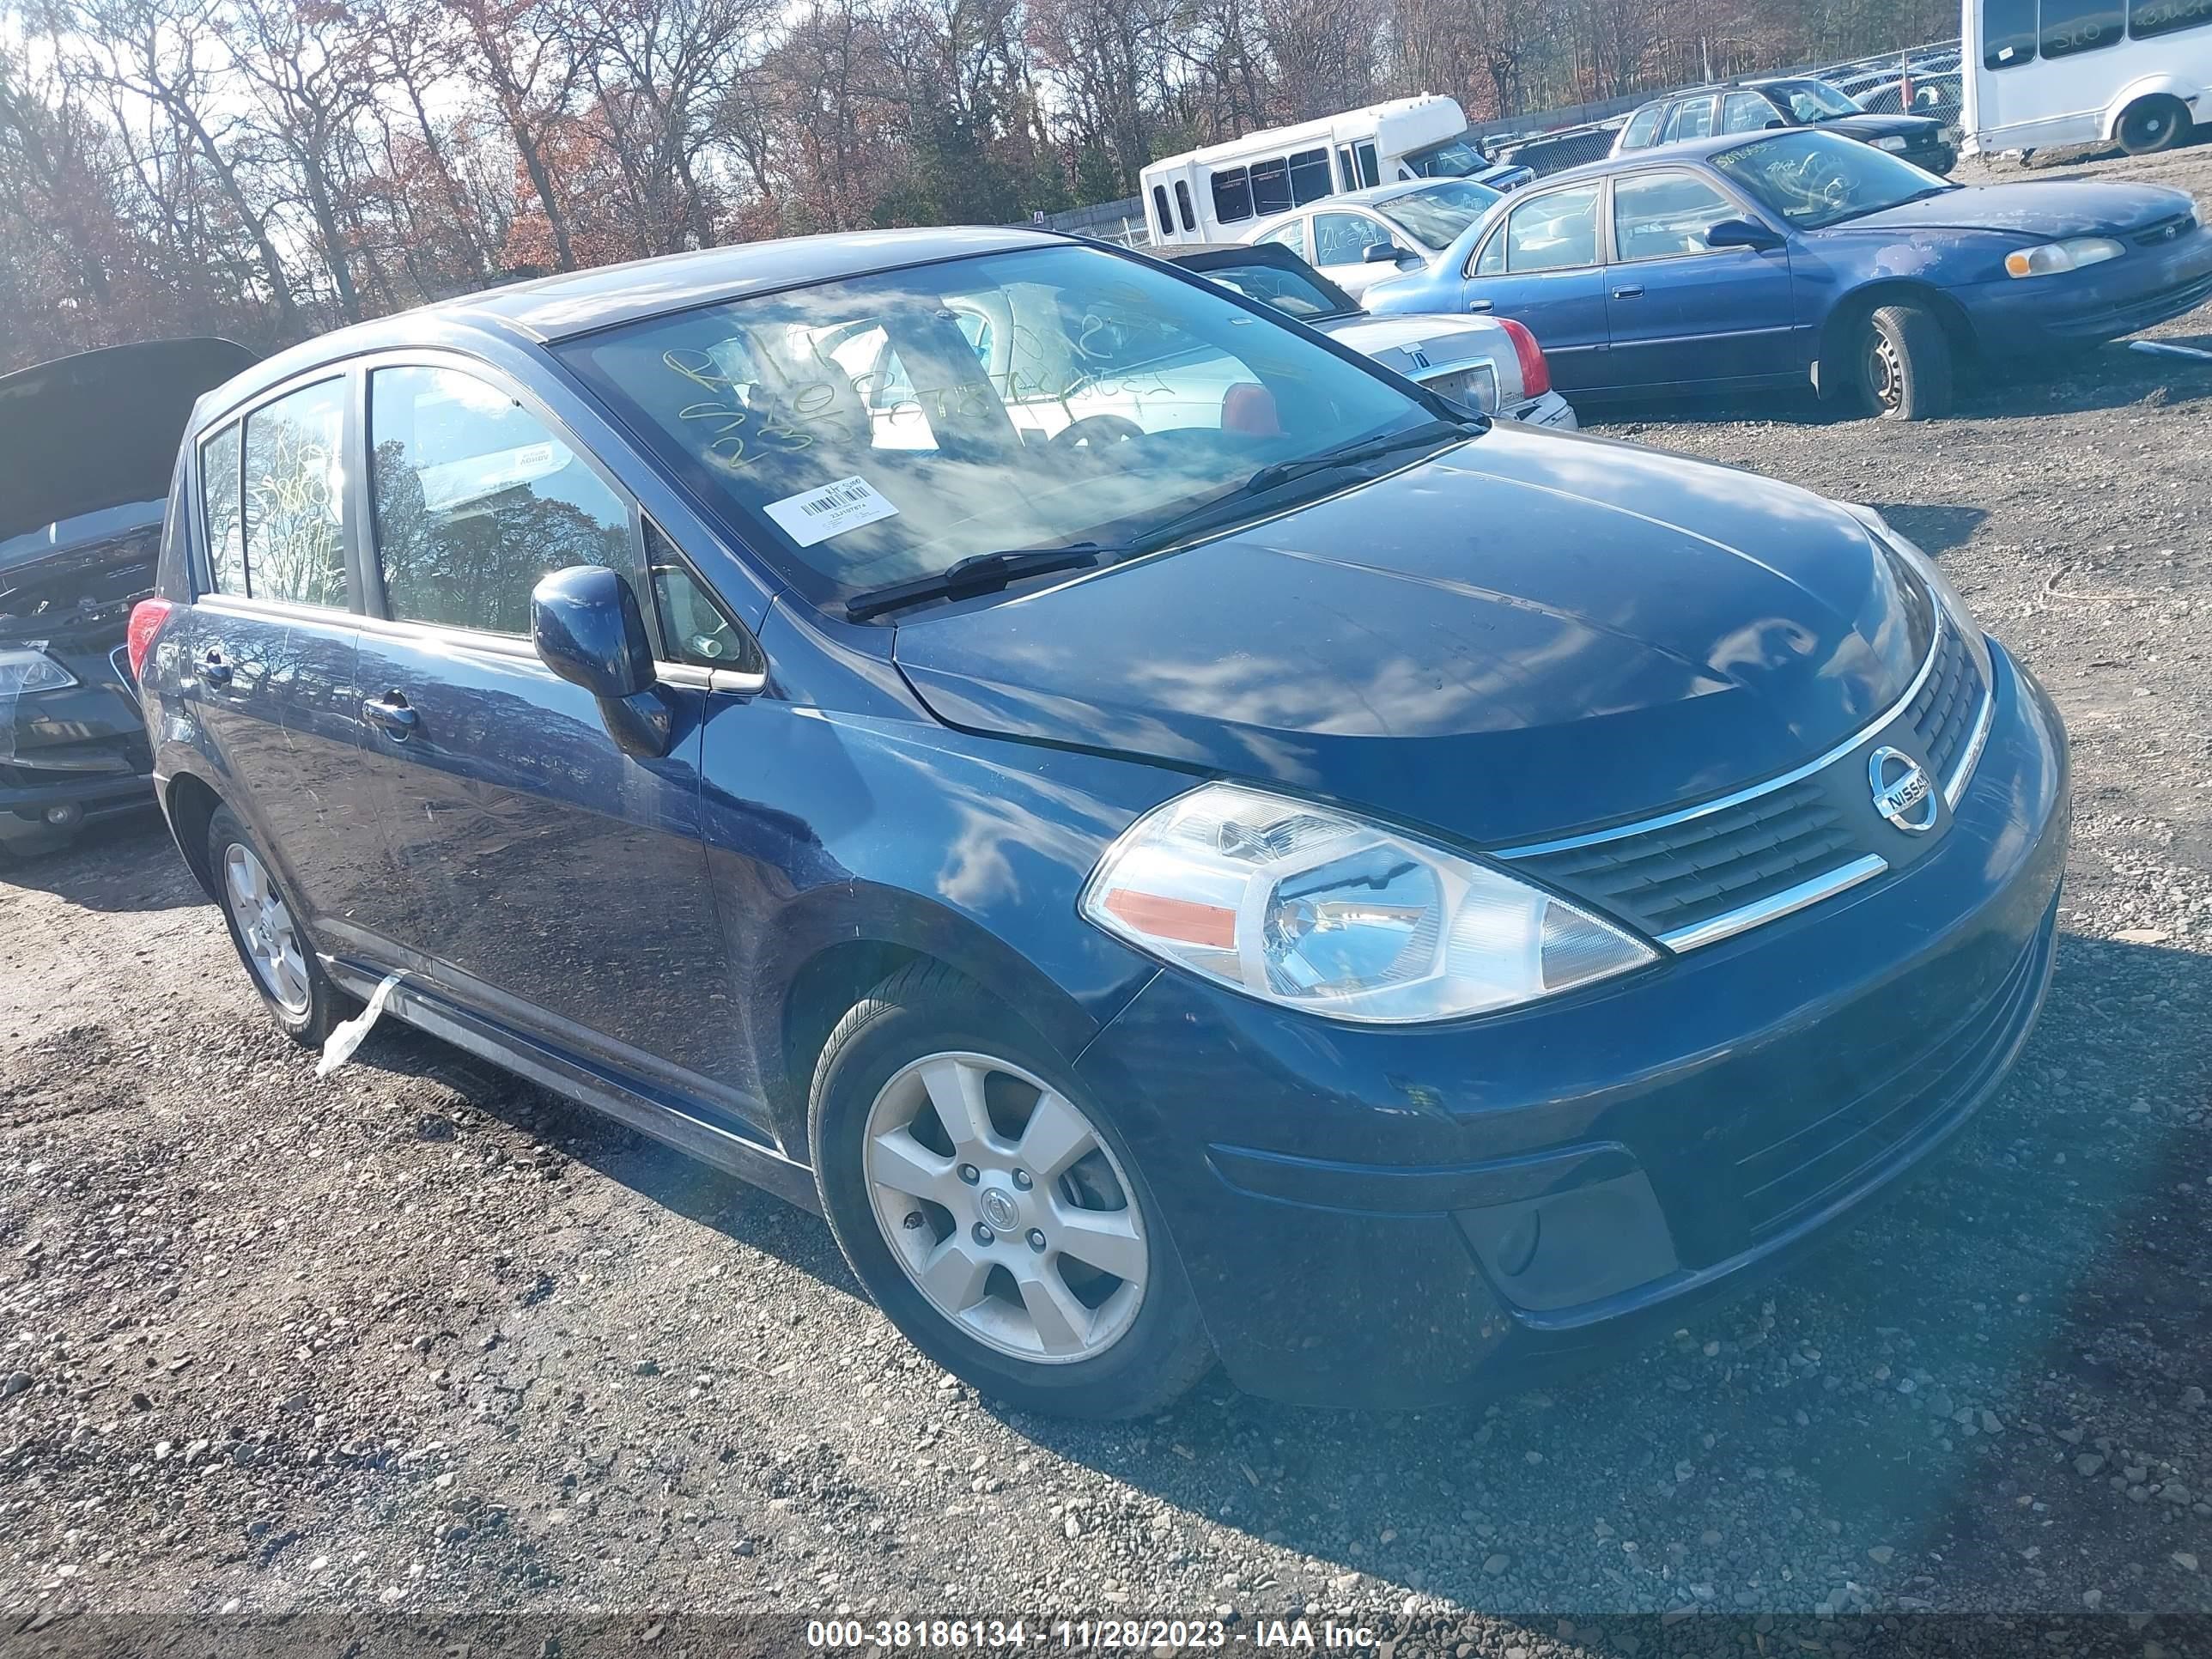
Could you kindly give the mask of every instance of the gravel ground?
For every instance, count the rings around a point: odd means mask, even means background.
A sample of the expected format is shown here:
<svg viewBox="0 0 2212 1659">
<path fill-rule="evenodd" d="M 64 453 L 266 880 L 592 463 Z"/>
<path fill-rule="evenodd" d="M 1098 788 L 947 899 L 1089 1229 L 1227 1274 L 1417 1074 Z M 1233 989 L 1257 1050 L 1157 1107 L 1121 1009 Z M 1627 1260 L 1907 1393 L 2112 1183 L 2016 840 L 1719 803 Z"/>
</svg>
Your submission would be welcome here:
<svg viewBox="0 0 2212 1659">
<path fill-rule="evenodd" d="M 2075 744 L 2077 822 L 2059 970 L 2045 1018 L 2014 1079 L 1952 1148 L 1886 1206 L 1764 1292 L 1574 1383 L 1446 1412 L 1360 1416 L 1279 1408 L 1209 1381 L 1168 1417 L 1079 1427 L 998 1412 L 917 1357 L 860 1296 L 823 1224 L 389 1022 L 327 1082 L 261 1016 L 211 909 L 154 824 L 116 830 L 0 880 L 0 1634 L 42 1613 L 422 1609 L 1222 1613 L 1244 1621 L 1311 1608 L 1414 1609 L 1486 1654 L 1581 1647 L 1629 1612 L 2212 1612 L 2212 1163 L 2206 1158 L 2212 872 L 2212 369 L 2109 349 L 2049 380 L 1972 389 L 1957 419 L 1920 427 L 1833 421 L 1797 401 L 1625 419 L 1604 428 L 1875 503 L 1939 556 L 1981 616 L 2053 690 Z M 2212 145 L 2171 159 L 2086 169 L 2176 180 L 2212 201 Z M 2160 331 L 2212 347 L 2212 312 Z"/>
</svg>

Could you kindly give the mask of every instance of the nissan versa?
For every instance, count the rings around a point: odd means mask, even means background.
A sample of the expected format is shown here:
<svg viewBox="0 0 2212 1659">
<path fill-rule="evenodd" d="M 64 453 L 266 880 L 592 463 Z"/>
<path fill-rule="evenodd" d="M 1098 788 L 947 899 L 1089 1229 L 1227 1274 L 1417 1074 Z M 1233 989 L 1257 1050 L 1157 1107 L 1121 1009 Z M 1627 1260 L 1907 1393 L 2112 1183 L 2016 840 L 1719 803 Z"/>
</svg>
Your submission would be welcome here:
<svg viewBox="0 0 2212 1659">
<path fill-rule="evenodd" d="M 380 989 L 387 1011 L 825 1214 L 861 1283 L 917 1346 L 988 1394 L 1028 1407 L 1104 1416 L 1158 1407 L 1219 1360 L 1244 1388 L 1306 1402 L 1436 1402 L 1679 1320 L 1694 1299 L 1738 1286 L 1888 1184 L 1954 1130 L 2006 1072 L 2045 993 L 2069 820 L 2063 732 L 2046 696 L 1883 518 L 1735 471 L 1473 416 L 1245 296 L 1133 254 L 1024 230 L 932 230 L 756 245 L 550 279 L 341 331 L 264 362 L 201 400 L 187 437 L 157 582 L 130 630 L 166 813 L 278 1024 L 308 1044 Z"/>
</svg>

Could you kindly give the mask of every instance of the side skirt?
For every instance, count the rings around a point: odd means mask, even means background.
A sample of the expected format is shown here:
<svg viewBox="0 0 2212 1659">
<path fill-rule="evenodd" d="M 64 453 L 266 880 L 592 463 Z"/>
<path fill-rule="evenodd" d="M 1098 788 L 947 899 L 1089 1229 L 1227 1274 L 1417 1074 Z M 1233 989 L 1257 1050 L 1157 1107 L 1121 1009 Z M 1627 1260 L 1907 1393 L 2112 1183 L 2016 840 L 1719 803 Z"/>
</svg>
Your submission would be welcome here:
<svg viewBox="0 0 2212 1659">
<path fill-rule="evenodd" d="M 815 1213 L 821 1211 L 811 1170 L 769 1147 L 732 1134 L 641 1091 L 632 1084 L 574 1054 L 485 1018 L 403 978 L 386 1002 L 386 1012 L 447 1042 Z M 325 969 L 342 988 L 364 1000 L 374 992 L 382 975 L 354 963 L 325 958 Z"/>
</svg>

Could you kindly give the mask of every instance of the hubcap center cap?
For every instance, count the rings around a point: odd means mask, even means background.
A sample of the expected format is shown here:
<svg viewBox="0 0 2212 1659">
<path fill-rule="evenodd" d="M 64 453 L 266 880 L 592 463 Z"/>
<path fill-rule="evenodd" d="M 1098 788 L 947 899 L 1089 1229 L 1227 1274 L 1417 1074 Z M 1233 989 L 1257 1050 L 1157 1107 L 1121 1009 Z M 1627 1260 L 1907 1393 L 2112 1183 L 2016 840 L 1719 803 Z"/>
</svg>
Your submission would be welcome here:
<svg viewBox="0 0 2212 1659">
<path fill-rule="evenodd" d="M 977 1199 L 978 1212 L 986 1224 L 1000 1232 L 1012 1232 L 1018 1229 L 1021 1219 L 1018 1202 L 1010 1190 L 996 1186 L 986 1186 L 980 1190 Z"/>
</svg>

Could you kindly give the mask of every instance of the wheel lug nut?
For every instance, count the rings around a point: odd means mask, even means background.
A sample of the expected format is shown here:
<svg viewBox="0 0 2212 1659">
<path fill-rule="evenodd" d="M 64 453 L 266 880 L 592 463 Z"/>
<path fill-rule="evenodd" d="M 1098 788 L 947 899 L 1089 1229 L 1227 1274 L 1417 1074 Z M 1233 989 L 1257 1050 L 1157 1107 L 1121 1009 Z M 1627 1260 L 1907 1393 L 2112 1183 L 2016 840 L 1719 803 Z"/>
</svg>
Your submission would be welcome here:
<svg viewBox="0 0 2212 1659">
<path fill-rule="evenodd" d="M 907 1213 L 903 1219 L 903 1226 L 908 1230 L 917 1230 L 924 1224 L 924 1216 L 920 1211 L 914 1211 Z"/>
<path fill-rule="evenodd" d="M 979 1222 L 975 1224 L 973 1231 L 974 1238 L 979 1245 L 990 1246 L 995 1243 L 996 1237 L 992 1229 L 985 1224 Z"/>
<path fill-rule="evenodd" d="M 960 1179 L 966 1184 L 974 1185 L 979 1182 L 980 1173 L 976 1166 L 971 1164 L 961 1164 L 957 1171 Z"/>
<path fill-rule="evenodd" d="M 1025 1170 L 1016 1169 L 1012 1175 L 1012 1183 L 1018 1189 L 1024 1191 L 1030 1190 L 1033 1185 L 1033 1179 Z"/>
<path fill-rule="evenodd" d="M 1027 1242 L 1033 1251 L 1042 1253 L 1046 1249 L 1048 1242 L 1041 1229 L 1031 1228 L 1027 1234 Z"/>
</svg>

